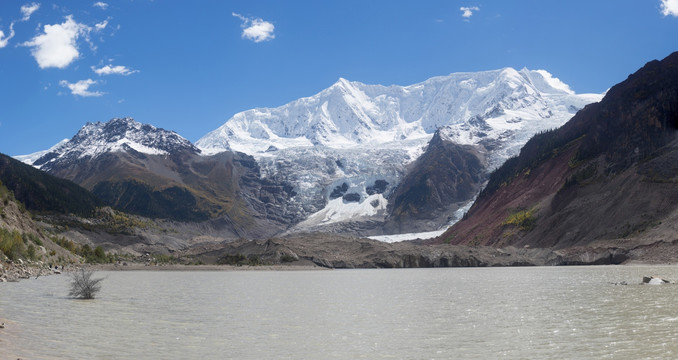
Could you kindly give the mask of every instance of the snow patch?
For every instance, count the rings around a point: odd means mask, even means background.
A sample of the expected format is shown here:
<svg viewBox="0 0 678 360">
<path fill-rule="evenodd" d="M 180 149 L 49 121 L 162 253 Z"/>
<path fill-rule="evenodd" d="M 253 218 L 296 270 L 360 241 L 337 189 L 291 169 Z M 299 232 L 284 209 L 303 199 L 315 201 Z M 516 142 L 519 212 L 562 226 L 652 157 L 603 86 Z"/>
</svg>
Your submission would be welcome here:
<svg viewBox="0 0 678 360">
<path fill-rule="evenodd" d="M 16 159 L 26 164 L 31 165 L 38 159 L 43 156 L 59 148 L 69 142 L 69 139 L 63 139 L 49 149 L 41 151 L 26 155 L 20 155 L 12 156 Z"/>
<path fill-rule="evenodd" d="M 389 235 L 369 236 L 368 238 L 388 243 L 392 243 L 404 241 L 416 240 L 420 239 L 423 240 L 435 238 L 443 234 L 447 229 L 446 227 L 445 229 L 434 231 L 417 233 L 397 234 L 393 235 Z"/>
<path fill-rule="evenodd" d="M 358 202 L 347 201 L 342 198 L 337 198 L 329 201 L 327 205 L 321 210 L 311 215 L 303 222 L 297 225 L 301 228 L 311 226 L 324 225 L 358 218 L 374 216 L 383 213 L 386 209 L 388 202 L 381 194 L 373 194 Z"/>
</svg>

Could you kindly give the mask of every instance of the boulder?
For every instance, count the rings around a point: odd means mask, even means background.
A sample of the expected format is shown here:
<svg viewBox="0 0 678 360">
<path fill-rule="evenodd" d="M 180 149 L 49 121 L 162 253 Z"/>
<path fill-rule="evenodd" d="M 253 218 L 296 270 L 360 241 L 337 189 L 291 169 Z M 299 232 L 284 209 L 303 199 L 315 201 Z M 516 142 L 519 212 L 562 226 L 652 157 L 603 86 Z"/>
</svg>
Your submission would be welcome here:
<svg viewBox="0 0 678 360">
<path fill-rule="evenodd" d="M 651 276 L 650 277 L 644 276 L 643 278 L 643 282 L 644 284 L 653 285 L 660 285 L 670 283 L 668 280 L 663 279 L 659 277 Z"/>
</svg>

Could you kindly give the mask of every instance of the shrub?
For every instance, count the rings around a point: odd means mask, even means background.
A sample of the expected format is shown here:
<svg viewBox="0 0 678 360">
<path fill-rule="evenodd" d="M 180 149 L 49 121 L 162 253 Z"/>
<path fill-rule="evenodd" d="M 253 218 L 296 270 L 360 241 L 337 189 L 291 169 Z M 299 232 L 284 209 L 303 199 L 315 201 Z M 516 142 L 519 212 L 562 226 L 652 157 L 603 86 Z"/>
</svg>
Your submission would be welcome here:
<svg viewBox="0 0 678 360">
<path fill-rule="evenodd" d="M 93 271 L 81 269 L 78 271 L 74 272 L 70 275 L 71 279 L 71 288 L 69 294 L 72 297 L 82 299 L 94 299 L 95 295 L 100 291 L 101 287 L 100 283 L 104 278 L 92 279 Z"/>
<path fill-rule="evenodd" d="M 20 257 L 23 253 L 25 249 L 24 242 L 22 236 L 19 232 L 15 230 L 11 232 L 5 229 L 0 229 L 0 251 L 6 255 L 8 259 L 15 260 Z"/>
<path fill-rule="evenodd" d="M 537 209 L 533 208 L 529 210 L 522 210 L 511 213 L 504 221 L 501 225 L 512 225 L 517 226 L 523 231 L 529 231 L 533 229 L 535 225 L 536 221 L 536 210 Z"/>
<path fill-rule="evenodd" d="M 36 249 L 34 245 L 33 244 L 29 244 L 26 251 L 26 256 L 31 260 L 35 260 L 36 258 Z"/>
<path fill-rule="evenodd" d="M 253 266 L 262 265 L 263 263 L 261 259 L 258 255 L 252 254 L 248 256 L 239 253 L 237 254 L 228 254 L 222 257 L 217 260 L 217 264 L 224 265 L 234 265 L 238 266 L 247 265 Z"/>
</svg>

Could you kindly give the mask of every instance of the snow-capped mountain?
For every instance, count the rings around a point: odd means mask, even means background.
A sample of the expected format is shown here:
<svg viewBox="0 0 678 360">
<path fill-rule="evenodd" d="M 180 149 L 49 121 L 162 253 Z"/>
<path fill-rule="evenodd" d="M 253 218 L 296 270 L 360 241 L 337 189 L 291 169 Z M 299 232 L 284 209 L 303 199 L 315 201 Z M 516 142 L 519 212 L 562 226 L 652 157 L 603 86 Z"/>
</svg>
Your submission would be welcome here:
<svg viewBox="0 0 678 360">
<path fill-rule="evenodd" d="M 369 85 L 342 79 L 314 96 L 303 98 L 276 108 L 258 108 L 236 114 L 221 126 L 195 143 L 205 153 L 215 153 L 226 150 L 236 150 L 254 156 L 260 164 L 264 175 L 295 184 L 297 196 L 293 201 L 298 203 L 308 216 L 308 220 L 299 225 L 305 230 L 339 222 L 388 216 L 386 202 L 406 172 L 406 167 L 420 156 L 435 132 L 439 130 L 443 141 L 476 147 L 484 155 L 488 171 L 498 166 L 509 157 L 516 155 L 523 144 L 537 132 L 561 126 L 586 104 L 600 100 L 602 96 L 597 94 L 576 94 L 565 84 L 544 70 L 506 69 L 473 73 L 458 73 L 437 77 L 409 86 L 395 86 Z M 382 194 L 371 194 L 367 191 L 378 180 L 388 183 Z M 349 197 L 332 197 L 336 190 L 344 188 Z"/>
<path fill-rule="evenodd" d="M 197 141 L 196 145 L 208 154 L 229 149 L 254 154 L 268 150 L 322 145 L 333 148 L 345 148 L 415 139 L 429 139 L 436 130 L 445 126 L 463 126 L 477 117 L 494 120 L 491 125 L 499 137 L 502 131 L 533 127 L 548 128 L 560 125 L 586 104 L 600 99 L 599 95 L 576 95 L 566 85 L 543 70 L 534 71 L 507 69 L 473 73 L 458 73 L 434 78 L 409 86 L 396 86 L 368 85 L 341 79 L 327 89 L 311 97 L 303 98 L 277 108 L 257 108 L 236 114 L 223 125 Z M 466 134 L 459 132 L 466 129 L 460 128 L 457 138 L 465 143 L 472 141 L 474 130 L 468 129 Z"/>
<path fill-rule="evenodd" d="M 14 158 L 26 164 L 31 165 L 38 159 L 47 154 L 55 150 L 63 145 L 69 141 L 69 139 L 64 139 L 59 142 L 50 148 L 46 150 L 39 151 L 31 154 L 14 156 Z"/>
<path fill-rule="evenodd" d="M 188 151 L 195 154 L 201 152 L 192 143 L 174 132 L 158 128 L 151 125 L 138 123 L 131 118 L 116 118 L 106 122 L 87 123 L 71 140 L 61 142 L 43 153 L 38 157 L 31 155 L 22 156 L 17 158 L 38 168 L 48 171 L 55 166 L 66 165 L 76 160 L 86 158 L 92 159 L 106 153 L 113 152 L 131 150 L 141 153 L 155 155 L 164 155 L 179 151 Z"/>
<path fill-rule="evenodd" d="M 52 175 L 73 181 L 89 190 L 107 205 L 132 213 L 152 218 L 162 218 L 180 221 L 207 221 L 206 226 L 226 237 L 263 237 L 270 236 L 287 228 L 288 224 L 298 222 L 294 207 L 289 212 L 287 206 L 292 195 L 292 186 L 261 177 L 259 167 L 252 156 L 241 153 L 225 152 L 204 157 L 193 144 L 174 132 L 139 123 L 130 118 L 116 118 L 104 123 L 87 123 L 73 138 L 54 147 L 35 160 L 33 164 Z M 36 157 L 24 156 L 28 160 Z"/>
</svg>

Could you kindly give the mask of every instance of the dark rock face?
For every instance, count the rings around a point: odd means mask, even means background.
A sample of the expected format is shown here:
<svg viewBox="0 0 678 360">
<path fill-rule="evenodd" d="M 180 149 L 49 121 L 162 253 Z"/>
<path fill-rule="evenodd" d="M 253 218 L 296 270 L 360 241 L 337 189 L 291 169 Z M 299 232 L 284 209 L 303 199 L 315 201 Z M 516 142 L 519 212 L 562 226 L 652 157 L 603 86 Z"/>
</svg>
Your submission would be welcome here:
<svg viewBox="0 0 678 360">
<path fill-rule="evenodd" d="M 369 195 L 379 194 L 383 194 L 386 190 L 389 184 L 387 181 L 383 180 L 376 180 L 374 184 L 366 187 L 366 193 Z"/>
<path fill-rule="evenodd" d="M 336 186 L 330 194 L 329 197 L 331 199 L 335 199 L 344 196 L 344 194 L 348 191 L 349 187 L 347 183 L 343 183 L 342 185 Z"/>
<path fill-rule="evenodd" d="M 591 244 L 615 244 L 619 238 L 630 244 L 640 244 L 651 239 L 675 240 L 675 231 L 669 227 L 678 211 L 678 167 L 673 165 L 678 156 L 678 52 L 662 60 L 650 62 L 623 82 L 612 87 L 600 103 L 588 105 L 561 128 L 537 135 L 524 146 L 518 157 L 511 159 L 490 175 L 487 187 L 481 193 L 465 219 L 458 223 L 438 240 L 461 244 L 502 246 L 521 245 L 566 248 Z M 526 227 L 521 224 L 527 220 L 534 226 Z"/>
<path fill-rule="evenodd" d="M 443 139 L 438 131 L 429 143 L 427 150 L 414 164 L 391 197 L 389 203 L 390 216 L 386 228 L 401 232 L 409 232 L 430 229 L 429 221 L 433 220 L 437 223 L 445 223 L 446 218 L 457 209 L 458 204 L 468 201 L 476 194 L 485 178 L 486 165 L 484 160 L 475 147 L 458 145 Z"/>
<path fill-rule="evenodd" d="M 360 194 L 356 193 L 348 193 L 343 196 L 342 199 L 345 202 L 360 202 L 361 198 Z"/>
</svg>

